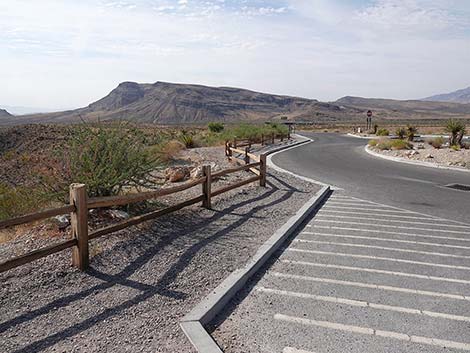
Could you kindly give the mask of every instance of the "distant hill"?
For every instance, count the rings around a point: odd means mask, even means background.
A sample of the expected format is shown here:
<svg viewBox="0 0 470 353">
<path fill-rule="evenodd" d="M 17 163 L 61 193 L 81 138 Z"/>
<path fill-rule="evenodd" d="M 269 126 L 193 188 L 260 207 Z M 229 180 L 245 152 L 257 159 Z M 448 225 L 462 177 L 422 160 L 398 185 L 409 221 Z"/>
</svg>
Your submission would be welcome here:
<svg viewBox="0 0 470 353">
<path fill-rule="evenodd" d="M 4 109 L 0 109 L 0 119 L 9 118 L 14 118 L 14 116 L 8 112 L 8 111 Z"/>
<path fill-rule="evenodd" d="M 331 121 L 352 116 L 359 113 L 355 108 L 342 108 L 337 105 L 304 98 L 261 93 L 243 89 L 224 87 L 211 87 L 198 85 L 157 82 L 153 84 L 141 84 L 133 82 L 122 82 L 106 96 L 84 108 L 56 113 L 36 114 L 17 117 L 8 123 L 64 123 L 77 122 L 81 119 L 90 120 L 96 119 L 105 120 L 123 119 L 143 123 L 170 124 L 182 124 L 205 123 L 212 121 L 230 122 L 276 120 L 284 116 L 290 119 Z"/>
<path fill-rule="evenodd" d="M 355 108 L 364 111 L 370 109 L 372 110 L 375 118 L 392 119 L 425 119 L 460 118 L 470 118 L 470 104 L 463 104 L 447 102 L 435 102 L 416 100 L 400 100 L 373 98 L 367 98 L 346 96 L 333 103 L 348 108 Z"/>
<path fill-rule="evenodd" d="M 452 92 L 449 93 L 436 95 L 422 99 L 422 100 L 427 101 L 448 102 L 453 102 L 458 103 L 469 104 L 470 102 L 470 87 L 463 89 Z"/>
</svg>

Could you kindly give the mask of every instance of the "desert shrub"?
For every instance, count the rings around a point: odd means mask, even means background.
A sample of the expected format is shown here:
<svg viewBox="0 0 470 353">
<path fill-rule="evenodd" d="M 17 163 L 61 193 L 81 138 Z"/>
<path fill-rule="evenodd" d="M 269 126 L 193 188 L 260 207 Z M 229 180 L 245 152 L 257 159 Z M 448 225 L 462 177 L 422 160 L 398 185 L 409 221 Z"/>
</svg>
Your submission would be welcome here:
<svg viewBox="0 0 470 353">
<path fill-rule="evenodd" d="M 437 137 L 427 140 L 428 144 L 437 149 L 440 149 L 444 143 L 445 142 L 444 138 L 440 137 Z"/>
<path fill-rule="evenodd" d="M 458 151 L 462 148 L 458 145 L 451 145 L 450 148 L 455 151 Z"/>
<path fill-rule="evenodd" d="M 97 124 L 83 124 L 72 128 L 71 135 L 65 154 L 65 166 L 66 177 L 65 183 L 69 184 L 73 182 L 86 184 L 89 196 L 107 196 L 119 194 L 123 189 L 133 187 L 150 186 L 150 173 L 161 163 L 158 157 L 149 153 L 142 132 L 123 122 L 108 126 Z"/>
<path fill-rule="evenodd" d="M 373 133 L 376 134 L 377 134 L 378 129 L 378 125 L 376 123 L 373 127 Z"/>
<path fill-rule="evenodd" d="M 48 203 L 48 199 L 47 194 L 38 189 L 34 189 L 22 187 L 13 187 L 3 183 L 0 183 L 0 220 L 4 220 L 36 211 Z"/>
<path fill-rule="evenodd" d="M 445 129 L 446 132 L 450 133 L 450 137 L 449 142 L 450 146 L 455 146 L 453 145 L 461 146 L 463 137 L 466 131 L 466 127 L 464 123 L 463 122 L 458 120 L 450 119 L 447 123 Z"/>
<path fill-rule="evenodd" d="M 378 129 L 376 135 L 379 136 L 389 136 L 389 130 L 388 130 L 384 128 L 380 128 L 382 129 Z"/>
<path fill-rule="evenodd" d="M 407 133 L 406 129 L 402 127 L 398 128 L 397 127 L 396 134 L 399 138 L 400 139 L 404 139 Z"/>
<path fill-rule="evenodd" d="M 208 125 L 209 132 L 210 131 L 215 133 L 219 133 L 224 130 L 224 124 L 223 124 L 219 122 L 210 122 Z"/>
<path fill-rule="evenodd" d="M 416 127 L 409 125 L 408 125 L 406 129 L 406 135 L 409 141 L 413 141 L 415 136 L 416 135 L 418 131 Z"/>
<path fill-rule="evenodd" d="M 151 154 L 155 154 L 159 160 L 166 163 L 172 160 L 176 159 L 179 153 L 186 148 L 184 144 L 180 141 L 176 140 L 169 140 L 171 141 L 166 141 L 156 146 L 152 146 L 149 150 Z"/>
<path fill-rule="evenodd" d="M 409 149 L 412 147 L 410 143 L 408 141 L 399 139 L 398 140 L 382 139 L 378 141 L 377 140 L 376 146 L 378 149 L 383 150 L 398 150 Z"/>
<path fill-rule="evenodd" d="M 375 140 L 370 140 L 368 143 L 368 145 L 373 147 L 377 146 L 378 142 L 378 141 L 374 139 Z"/>
<path fill-rule="evenodd" d="M 183 131 L 183 132 L 180 137 L 180 141 L 183 143 L 186 148 L 194 148 L 196 144 L 195 141 L 194 136 Z"/>
</svg>

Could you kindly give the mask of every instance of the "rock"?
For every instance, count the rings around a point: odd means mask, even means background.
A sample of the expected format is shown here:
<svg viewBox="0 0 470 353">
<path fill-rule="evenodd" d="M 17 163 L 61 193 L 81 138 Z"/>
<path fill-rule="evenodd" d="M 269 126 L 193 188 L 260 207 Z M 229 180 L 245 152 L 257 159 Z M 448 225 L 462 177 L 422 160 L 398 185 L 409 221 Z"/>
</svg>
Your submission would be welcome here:
<svg viewBox="0 0 470 353">
<path fill-rule="evenodd" d="M 425 149 L 425 148 L 424 144 L 420 143 L 421 144 L 417 144 L 416 148 L 419 149 Z"/>
<path fill-rule="evenodd" d="M 190 176 L 190 171 L 188 167 L 170 167 L 165 170 L 165 176 L 166 180 L 168 180 L 173 183 L 175 182 L 179 182 L 184 180 Z"/>
<path fill-rule="evenodd" d="M 198 166 L 198 167 L 193 168 L 190 173 L 190 178 L 192 179 L 196 179 L 202 177 L 202 166 Z"/>
<path fill-rule="evenodd" d="M 429 154 L 428 154 L 424 157 L 427 158 L 434 158 L 433 155 Z"/>
<path fill-rule="evenodd" d="M 65 230 L 70 224 L 70 220 L 68 215 L 60 215 L 53 218 L 59 229 L 60 230 Z"/>
<path fill-rule="evenodd" d="M 419 154 L 420 153 L 416 150 L 411 150 L 406 152 L 406 156 L 411 157 Z"/>
<path fill-rule="evenodd" d="M 116 219 L 127 219 L 129 218 L 129 214 L 127 212 L 120 210 L 109 210 L 108 213 L 109 214 L 111 218 Z"/>
</svg>

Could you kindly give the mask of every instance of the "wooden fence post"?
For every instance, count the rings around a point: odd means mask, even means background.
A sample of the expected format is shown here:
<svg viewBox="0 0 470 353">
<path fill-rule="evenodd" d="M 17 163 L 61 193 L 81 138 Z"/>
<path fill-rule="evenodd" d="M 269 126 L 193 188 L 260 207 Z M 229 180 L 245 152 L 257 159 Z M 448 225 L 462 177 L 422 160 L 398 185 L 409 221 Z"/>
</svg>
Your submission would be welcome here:
<svg viewBox="0 0 470 353">
<path fill-rule="evenodd" d="M 234 138 L 234 148 L 237 148 L 237 140 L 238 139 Z"/>
<path fill-rule="evenodd" d="M 275 136 L 273 132 L 272 134 L 271 139 L 272 140 L 272 144 L 274 144 L 275 140 Z"/>
<path fill-rule="evenodd" d="M 245 156 L 244 158 L 245 164 L 249 164 L 250 162 L 250 158 L 248 154 L 249 152 L 249 147 L 245 147 Z"/>
<path fill-rule="evenodd" d="M 212 183 L 211 167 L 210 165 L 206 165 L 202 167 L 203 177 L 204 175 L 206 179 L 202 185 L 203 197 L 204 195 L 203 203 L 203 207 L 210 209 L 211 207 L 211 181 Z"/>
<path fill-rule="evenodd" d="M 262 134 L 261 137 L 261 145 L 264 146 L 264 141 L 265 143 L 264 138 L 264 134 Z"/>
<path fill-rule="evenodd" d="M 284 136 L 282 132 L 281 134 L 280 141 L 283 142 Z"/>
<path fill-rule="evenodd" d="M 267 163 L 266 165 L 267 158 L 266 160 L 266 154 L 261 154 L 260 157 L 260 186 L 265 187 L 266 185 Z"/>
<path fill-rule="evenodd" d="M 75 206 L 75 211 L 71 213 L 71 219 L 72 235 L 77 241 L 77 245 L 72 248 L 72 265 L 84 271 L 88 267 L 89 263 L 88 234 L 88 217 L 87 196 L 86 185 L 82 184 L 70 184 L 70 204 Z"/>
</svg>

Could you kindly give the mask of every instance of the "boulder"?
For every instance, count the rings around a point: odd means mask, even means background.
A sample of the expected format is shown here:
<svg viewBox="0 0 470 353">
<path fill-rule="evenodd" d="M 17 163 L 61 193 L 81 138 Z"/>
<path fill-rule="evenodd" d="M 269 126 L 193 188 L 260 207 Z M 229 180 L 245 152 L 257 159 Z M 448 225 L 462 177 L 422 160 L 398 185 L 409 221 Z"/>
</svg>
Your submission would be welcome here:
<svg viewBox="0 0 470 353">
<path fill-rule="evenodd" d="M 108 213 L 111 218 L 116 219 L 127 219 L 129 218 L 129 214 L 127 212 L 120 210 L 109 210 Z"/>
<path fill-rule="evenodd" d="M 190 171 L 188 167 L 170 167 L 165 170 L 165 179 L 168 180 L 173 183 L 176 182 L 184 181 L 186 179 L 190 176 Z"/>
<path fill-rule="evenodd" d="M 60 230 L 65 230 L 70 224 L 70 219 L 68 215 L 61 215 L 54 217 L 54 221 Z"/>
</svg>

